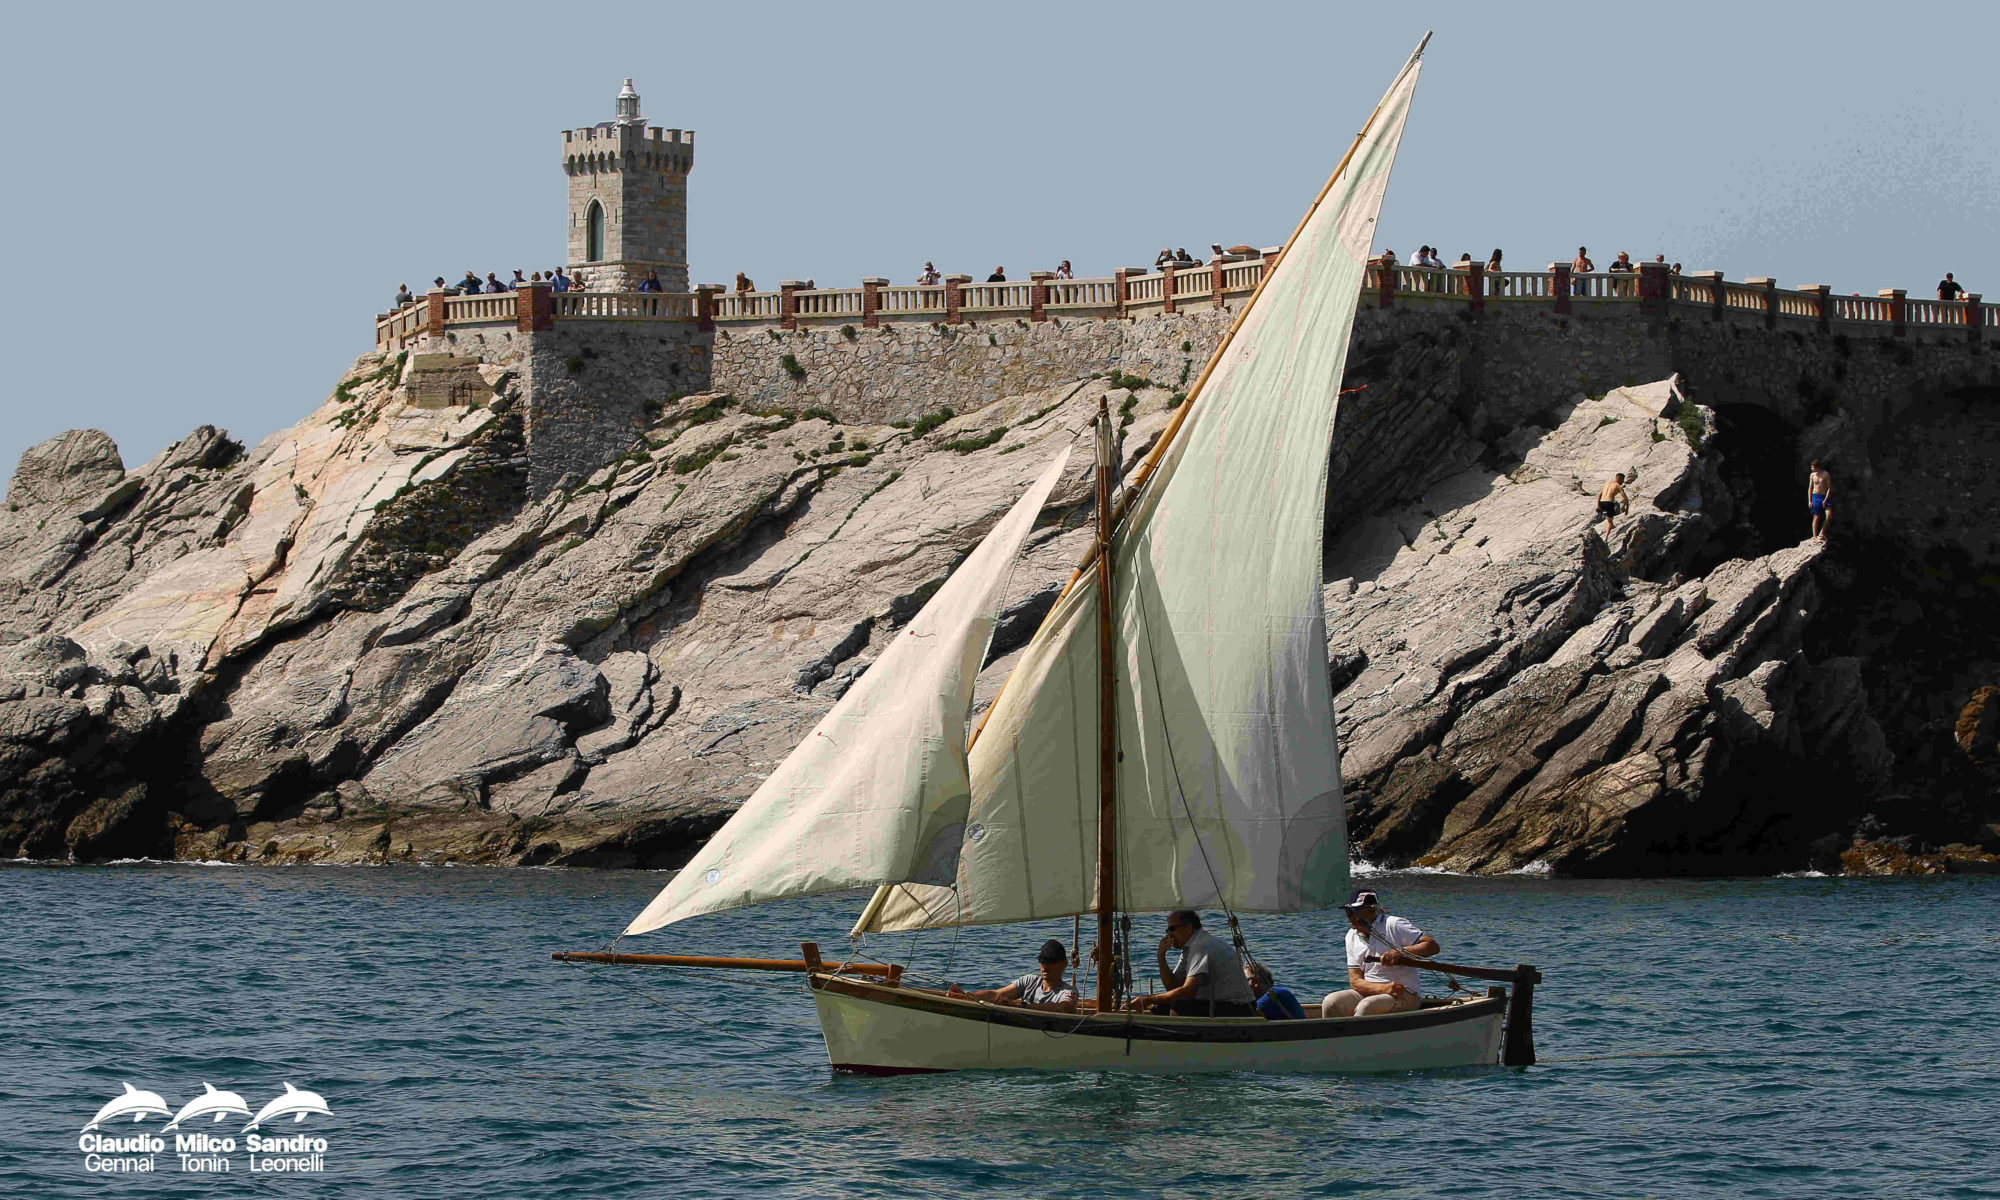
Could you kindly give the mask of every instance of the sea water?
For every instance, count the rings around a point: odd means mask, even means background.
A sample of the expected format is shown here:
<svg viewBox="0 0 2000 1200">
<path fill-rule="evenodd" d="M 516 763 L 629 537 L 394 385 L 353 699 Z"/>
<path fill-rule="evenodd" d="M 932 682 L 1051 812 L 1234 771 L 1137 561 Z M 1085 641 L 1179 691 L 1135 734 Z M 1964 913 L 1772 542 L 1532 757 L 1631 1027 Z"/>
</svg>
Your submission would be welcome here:
<svg viewBox="0 0 2000 1200">
<path fill-rule="evenodd" d="M 1435 934 L 1453 962 L 1538 965 L 1537 1066 L 1345 1077 L 978 1073 L 864 1079 L 830 1073 L 810 1001 L 797 977 L 589 968 L 549 962 L 550 950 L 601 948 L 665 881 L 661 873 L 402 868 L 289 868 L 135 864 L 107 867 L 0 866 L 0 1196 L 21 1197 L 296 1195 L 391 1197 L 857 1196 L 1989 1196 L 2000 1192 L 1999 880 L 1958 878 L 1580 882 L 1528 877 L 1376 876 L 1388 908 Z M 796 956 L 801 938 L 837 955 L 862 897 L 848 894 L 710 917 L 623 943 L 628 951 Z M 1065 922 L 917 937 L 916 968 L 970 986 L 996 986 L 1029 970 L 1044 937 L 1071 937 Z M 1245 918 L 1253 949 L 1308 1000 L 1342 983 L 1338 914 Z M 325 1114 L 281 1115 L 255 1132 L 240 1113 L 164 1133 L 159 1115 L 78 1132 L 127 1082 L 178 1111 L 208 1083 L 258 1110 L 293 1086 L 324 1100 Z M 1135 938 L 1148 971 L 1161 918 L 1145 916 Z M 150 1147 L 161 1152 L 88 1155 L 81 1142 Z M 871 953 L 910 953 L 902 937 L 876 941 Z"/>
</svg>

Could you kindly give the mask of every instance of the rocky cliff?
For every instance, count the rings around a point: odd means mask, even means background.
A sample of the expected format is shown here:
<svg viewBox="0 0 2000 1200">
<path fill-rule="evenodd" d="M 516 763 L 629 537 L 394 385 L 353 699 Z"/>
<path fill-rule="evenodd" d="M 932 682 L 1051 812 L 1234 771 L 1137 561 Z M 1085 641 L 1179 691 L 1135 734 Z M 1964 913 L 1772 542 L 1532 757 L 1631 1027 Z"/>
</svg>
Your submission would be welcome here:
<svg viewBox="0 0 2000 1200">
<path fill-rule="evenodd" d="M 1088 380 L 902 426 L 837 424 L 827 412 L 761 408 L 719 394 L 663 397 L 623 457 L 530 500 L 518 381 L 501 367 L 479 367 L 478 387 L 426 388 L 409 362 L 367 355 L 307 419 L 249 451 L 206 427 L 129 473 L 104 434 L 73 431 L 25 455 L 0 516 L 0 851 L 26 856 L 667 865 L 680 861 L 810 728 L 1104 397 L 1121 415 L 1128 461 L 1149 448 L 1179 396 L 1131 377 Z M 1369 422 L 1338 450 L 1327 606 L 1356 853 L 1380 863 L 1601 874 L 1783 870 L 1836 859 L 1856 832 L 1911 838 L 1909 854 L 1980 835 L 1993 753 L 1985 716 L 1970 717 L 1954 805 L 1883 800 L 1914 788 L 1870 698 L 1870 664 L 1824 645 L 1829 593 L 1854 587 L 1855 566 L 1816 546 L 1742 547 L 1740 491 L 1713 443 L 1716 419 L 1661 385 L 1549 402 L 1541 420 L 1490 442 L 1440 438 L 1388 413 L 1447 411 L 1453 372 L 1377 354 Z M 989 698 L 1083 549 L 1088 491 L 1080 461 L 1052 499 L 1016 575 L 980 695 Z M 1632 474 L 1632 511 L 1607 538 L 1586 528 L 1597 481 L 1615 469 Z M 1367 495 L 1419 498 L 1364 516 Z"/>
</svg>

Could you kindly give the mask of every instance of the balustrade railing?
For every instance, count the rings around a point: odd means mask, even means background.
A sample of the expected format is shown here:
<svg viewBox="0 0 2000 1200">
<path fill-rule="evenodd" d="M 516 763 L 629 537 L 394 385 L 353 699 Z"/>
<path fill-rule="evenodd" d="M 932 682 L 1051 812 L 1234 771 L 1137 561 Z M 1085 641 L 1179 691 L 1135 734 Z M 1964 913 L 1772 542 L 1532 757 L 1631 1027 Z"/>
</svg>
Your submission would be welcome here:
<svg viewBox="0 0 2000 1200">
<path fill-rule="evenodd" d="M 982 283 L 961 285 L 961 307 L 965 309 L 1030 309 L 1032 305 L 1032 284 L 1025 282 L 1008 282 L 1004 283 Z"/>
<path fill-rule="evenodd" d="M 1184 298 L 1195 299 L 1213 294 L 1213 270 L 1206 268 L 1176 272 L 1174 293 L 1177 300 Z"/>
<path fill-rule="evenodd" d="M 880 312 L 885 314 L 942 313 L 947 307 L 945 288 L 941 285 L 886 286 L 879 291 Z"/>
<path fill-rule="evenodd" d="M 419 299 L 412 304 L 377 318 L 377 345 L 403 342 L 421 333 L 428 324 L 428 299 Z"/>
<path fill-rule="evenodd" d="M 1164 289 L 1165 275 L 1127 276 L 1127 303 L 1161 302 L 1164 298 Z"/>
<path fill-rule="evenodd" d="M 774 292 L 736 292 L 715 294 L 713 305 L 713 316 L 718 320 L 751 319 L 775 319 L 781 314 L 781 295 Z"/>
<path fill-rule="evenodd" d="M 1246 291 L 1254 290 L 1262 280 L 1264 273 L 1264 263 L 1260 260 L 1250 260 L 1225 265 L 1223 271 L 1225 292 Z"/>
<path fill-rule="evenodd" d="M 1665 284 L 1666 299 L 1675 304 L 1797 321 L 1827 320 L 1850 325 L 1894 325 L 1932 327 L 2000 327 L 2000 306 L 1982 304 L 1975 313 L 1968 302 L 1902 297 L 1844 295 L 1776 289 L 1757 282 L 1730 282 L 1706 273 L 1696 276 L 1670 275 Z M 1045 288 L 1044 311 L 1117 310 L 1130 306 L 1161 306 L 1167 299 L 1165 273 L 1135 274 L 1117 278 L 958 284 L 960 311 L 1038 313 L 1034 293 Z M 692 320 L 704 309 L 717 321 L 776 321 L 788 317 L 784 292 L 710 292 L 705 306 L 691 293 L 570 292 L 549 296 L 552 318 Z M 791 291 L 790 318 L 873 322 L 874 315 L 942 317 L 950 310 L 950 285 L 874 286 L 875 314 L 867 310 L 868 287 Z M 525 292 L 451 296 L 433 294 L 376 319 L 376 345 L 403 345 L 433 328 L 431 304 L 441 305 L 444 326 L 525 321 Z M 1556 301 L 1559 308 L 1569 300 L 1636 301 L 1640 295 L 1640 273 L 1594 272 L 1567 276 L 1568 297 L 1558 296 L 1559 276 L 1552 271 L 1496 271 L 1481 278 L 1485 295 L 1496 299 Z M 1385 269 L 1391 289 L 1400 300 L 1470 300 L 1472 277 L 1468 270 L 1370 262 L 1364 272 L 1363 292 L 1383 291 Z M 1177 305 L 1210 299 L 1215 293 L 1215 265 L 1176 270 L 1171 295 Z M 1258 258 L 1220 264 L 1222 291 L 1241 295 L 1257 288 L 1267 266 Z"/>
<path fill-rule="evenodd" d="M 1724 296 L 1723 307 L 1750 311 L 1763 312 L 1767 310 L 1769 301 L 1766 289 L 1726 281 L 1721 284 Z"/>
<path fill-rule="evenodd" d="M 1783 316 L 1817 319 L 1819 309 L 1817 299 L 1812 296 L 1792 291 L 1779 290 L 1774 293 L 1778 315 Z"/>
<path fill-rule="evenodd" d="M 1891 318 L 1889 301 L 1872 297 L 1848 296 L 1833 296 L 1833 320 L 1852 322 L 1889 322 Z"/>
<path fill-rule="evenodd" d="M 1555 278 L 1547 272 L 1523 272 L 1504 271 L 1485 274 L 1488 293 L 1491 297 L 1518 299 L 1538 298 L 1545 299 L 1553 297 Z"/>
<path fill-rule="evenodd" d="M 446 323 L 480 323 L 515 320 L 518 302 L 512 293 L 489 294 L 443 297 Z"/>
<path fill-rule="evenodd" d="M 1051 280 L 1048 285 L 1047 308 L 1113 308 L 1117 305 L 1116 283 L 1115 279 L 1087 279 L 1083 280 Z"/>
<path fill-rule="evenodd" d="M 863 314 L 862 289 L 828 289 L 794 292 L 797 316 L 859 316 Z"/>
<path fill-rule="evenodd" d="M 1706 306 L 1713 306 L 1715 302 L 1715 288 L 1709 280 L 1679 276 L 1671 276 L 1670 282 L 1672 300 Z"/>
<path fill-rule="evenodd" d="M 670 318 L 685 319 L 694 316 L 692 293 L 568 292 L 553 297 L 554 315 L 559 318 Z"/>
</svg>

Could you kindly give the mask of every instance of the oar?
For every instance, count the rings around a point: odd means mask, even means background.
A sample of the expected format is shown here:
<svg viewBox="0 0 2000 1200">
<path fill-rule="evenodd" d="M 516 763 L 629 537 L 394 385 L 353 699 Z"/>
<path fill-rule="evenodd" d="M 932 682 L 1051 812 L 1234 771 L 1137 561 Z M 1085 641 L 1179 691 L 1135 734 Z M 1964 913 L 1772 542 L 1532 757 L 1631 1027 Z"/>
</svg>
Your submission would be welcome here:
<svg viewBox="0 0 2000 1200">
<path fill-rule="evenodd" d="M 814 945 L 811 960 L 793 960 L 646 954 L 625 954 L 594 952 L 552 952 L 553 961 L 617 965 L 662 966 L 810 973 L 822 973 L 828 968 L 819 958 Z M 902 964 L 846 963 L 834 968 L 835 973 L 881 976 L 898 982 L 903 972 Z"/>
</svg>

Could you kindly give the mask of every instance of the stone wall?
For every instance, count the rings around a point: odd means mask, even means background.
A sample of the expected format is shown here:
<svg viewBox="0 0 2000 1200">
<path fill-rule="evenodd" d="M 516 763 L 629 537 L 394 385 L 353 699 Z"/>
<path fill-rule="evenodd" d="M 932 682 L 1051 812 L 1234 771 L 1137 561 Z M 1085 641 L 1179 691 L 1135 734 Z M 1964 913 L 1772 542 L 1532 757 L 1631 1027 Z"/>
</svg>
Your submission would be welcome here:
<svg viewBox="0 0 2000 1200">
<path fill-rule="evenodd" d="M 691 322 L 563 322 L 551 330 L 516 336 L 527 341 L 524 371 L 530 498 L 545 497 L 566 473 L 586 476 L 630 448 L 670 395 L 708 390 L 708 334 L 699 333 Z"/>
<path fill-rule="evenodd" d="M 849 327 L 719 329 L 715 335 L 712 386 L 756 407 L 825 408 L 846 422 L 887 423 L 948 407 L 964 413 L 1005 396 L 1024 394 L 1117 369 L 1180 391 L 1192 385 L 1234 315 L 1226 310 L 1124 319 L 1058 318 L 1039 323 L 1009 319 L 962 325 L 887 323 L 876 329 Z M 797 371 L 787 370 L 786 356 L 796 361 Z"/>
</svg>

